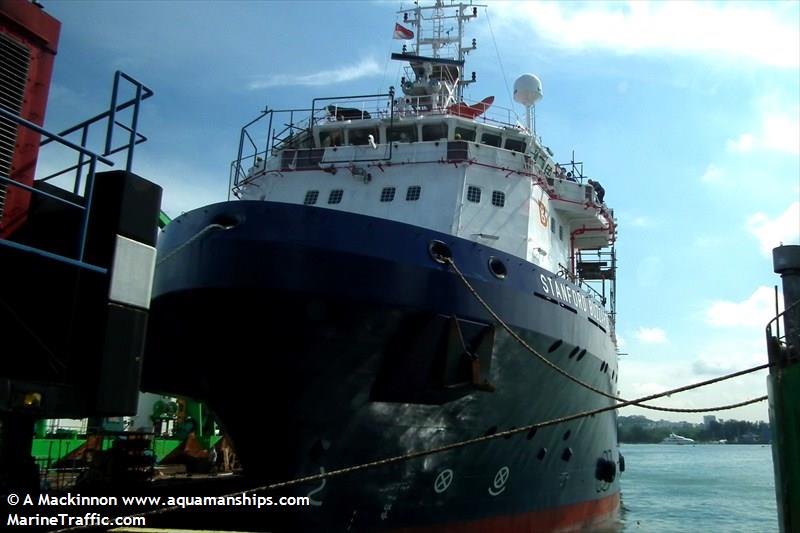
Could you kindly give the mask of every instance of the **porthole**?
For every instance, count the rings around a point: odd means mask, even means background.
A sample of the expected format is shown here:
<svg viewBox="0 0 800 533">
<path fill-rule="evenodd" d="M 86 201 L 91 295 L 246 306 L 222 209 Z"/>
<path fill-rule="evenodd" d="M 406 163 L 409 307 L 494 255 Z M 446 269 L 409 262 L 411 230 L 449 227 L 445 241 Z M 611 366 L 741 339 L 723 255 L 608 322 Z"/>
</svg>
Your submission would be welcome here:
<svg viewBox="0 0 800 533">
<path fill-rule="evenodd" d="M 535 435 L 536 435 L 538 427 L 533 427 L 527 434 L 526 439 L 528 440 L 532 440 Z"/>
<path fill-rule="evenodd" d="M 328 204 L 338 204 L 342 201 L 343 195 L 343 189 L 335 189 L 330 192 L 328 200 Z"/>
<path fill-rule="evenodd" d="M 537 459 L 542 460 L 543 460 L 546 455 L 548 450 L 546 450 L 548 449 L 543 447 L 542 449 L 541 447 L 537 454 Z"/>
<path fill-rule="evenodd" d="M 560 339 L 554 342 L 548 349 L 548 353 L 551 353 L 555 351 L 562 345 L 563 341 Z"/>
<path fill-rule="evenodd" d="M 441 241 L 433 240 L 428 244 L 428 251 L 433 260 L 441 264 L 446 264 L 448 259 L 452 259 L 452 252 L 447 244 Z"/>
<path fill-rule="evenodd" d="M 571 435 L 571 430 L 567 430 L 564 434 L 563 436 L 563 440 L 566 441 Z"/>
<path fill-rule="evenodd" d="M 582 349 L 578 355 L 576 360 L 579 361 L 584 357 L 586 353 L 586 349 Z"/>
<path fill-rule="evenodd" d="M 562 461 L 569 462 L 573 455 L 573 453 L 572 449 L 568 447 L 563 452 L 561 457 Z"/>
<path fill-rule="evenodd" d="M 490 436 L 496 434 L 498 429 L 497 426 L 492 426 L 485 432 L 484 436 Z"/>
<path fill-rule="evenodd" d="M 306 194 L 304 200 L 304 205 L 312 205 L 316 204 L 319 196 L 319 190 L 309 190 Z"/>
<path fill-rule="evenodd" d="M 421 186 L 409 186 L 407 190 L 406 197 L 406 201 L 416 201 L 420 199 L 421 193 Z"/>
<path fill-rule="evenodd" d="M 380 202 L 393 202 L 396 190 L 395 187 L 386 187 L 382 189 L 380 198 Z"/>
<path fill-rule="evenodd" d="M 495 257 L 490 257 L 488 261 L 488 266 L 490 271 L 496 278 L 501 279 L 505 279 L 507 273 L 507 269 L 505 263 L 501 260 Z"/>
<path fill-rule="evenodd" d="M 501 191 L 492 191 L 492 197 L 491 202 L 493 206 L 500 207 L 504 207 L 505 203 L 505 194 Z"/>
<path fill-rule="evenodd" d="M 578 346 L 575 346 L 571 351 L 568 357 L 569 358 L 571 359 L 572 358 L 577 354 L 580 349 Z"/>
</svg>

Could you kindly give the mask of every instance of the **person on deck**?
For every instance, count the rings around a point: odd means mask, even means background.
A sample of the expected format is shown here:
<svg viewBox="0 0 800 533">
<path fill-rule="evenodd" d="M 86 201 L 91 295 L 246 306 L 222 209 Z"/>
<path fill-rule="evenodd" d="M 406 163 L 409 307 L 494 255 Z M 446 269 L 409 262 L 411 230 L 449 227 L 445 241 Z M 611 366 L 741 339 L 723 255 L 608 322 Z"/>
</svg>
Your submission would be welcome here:
<svg viewBox="0 0 800 533">
<path fill-rule="evenodd" d="M 599 182 L 590 179 L 586 182 L 593 187 L 596 193 L 598 201 L 602 204 L 604 201 L 605 190 L 600 184 Z"/>
</svg>

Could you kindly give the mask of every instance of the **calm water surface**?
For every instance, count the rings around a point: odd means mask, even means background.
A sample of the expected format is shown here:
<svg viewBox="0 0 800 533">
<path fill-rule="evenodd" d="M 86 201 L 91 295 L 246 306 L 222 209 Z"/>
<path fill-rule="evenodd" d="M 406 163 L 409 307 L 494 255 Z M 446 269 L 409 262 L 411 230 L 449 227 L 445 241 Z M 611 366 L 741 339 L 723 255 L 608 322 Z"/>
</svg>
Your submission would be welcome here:
<svg viewBox="0 0 800 533">
<path fill-rule="evenodd" d="M 770 533 L 778 531 L 771 447 L 762 445 L 623 445 L 619 448 L 626 461 L 626 470 L 621 477 L 622 497 L 622 533 L 682 531 Z"/>
</svg>

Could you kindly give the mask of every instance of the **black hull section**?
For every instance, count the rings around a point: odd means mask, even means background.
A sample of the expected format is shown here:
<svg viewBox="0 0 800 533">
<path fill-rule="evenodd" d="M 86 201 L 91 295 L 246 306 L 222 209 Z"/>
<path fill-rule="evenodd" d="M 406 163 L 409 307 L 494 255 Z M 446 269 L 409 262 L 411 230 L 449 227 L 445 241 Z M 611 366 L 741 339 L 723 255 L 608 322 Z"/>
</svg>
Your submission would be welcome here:
<svg viewBox="0 0 800 533">
<path fill-rule="evenodd" d="M 545 291 L 552 274 L 526 262 L 469 241 L 403 224 L 324 209 L 264 202 L 234 202 L 214 205 L 188 213 L 171 224 L 161 241 L 143 382 L 144 389 L 184 395 L 207 401 L 230 435 L 247 472 L 265 482 L 285 480 L 424 449 L 609 405 L 611 401 L 572 383 L 546 367 L 493 322 L 455 274 L 433 260 L 428 250 L 431 240 L 446 242 L 463 273 L 493 308 L 536 349 L 570 373 L 610 393 L 617 368 L 614 345 L 599 319 L 573 299 L 571 307 Z M 614 516 L 618 503 L 618 481 L 598 481 L 598 461 L 618 461 L 615 415 L 611 412 L 532 432 L 525 432 L 443 453 L 286 489 L 276 495 L 310 495 L 316 505 L 263 514 L 264 528 L 273 531 L 480 530 L 499 527 L 511 532 L 582 526 Z M 487 267 L 490 256 L 505 262 L 506 279 L 495 278 Z"/>
</svg>

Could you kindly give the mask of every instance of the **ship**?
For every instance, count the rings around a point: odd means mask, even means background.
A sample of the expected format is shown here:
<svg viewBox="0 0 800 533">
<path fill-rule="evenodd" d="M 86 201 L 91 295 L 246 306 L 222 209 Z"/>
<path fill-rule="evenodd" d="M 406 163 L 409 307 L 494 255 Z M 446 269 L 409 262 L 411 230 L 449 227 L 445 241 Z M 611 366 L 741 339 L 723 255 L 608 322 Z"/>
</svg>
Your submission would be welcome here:
<svg viewBox="0 0 800 533">
<path fill-rule="evenodd" d="M 689 438 L 678 435 L 674 433 L 670 433 L 670 435 L 662 440 L 660 444 L 675 444 L 679 445 L 688 444 L 695 444 L 694 439 Z M 719 442 L 722 443 L 722 441 Z"/>
<path fill-rule="evenodd" d="M 618 376 L 615 324 L 617 225 L 600 184 L 587 178 L 582 161 L 559 162 L 537 133 L 533 114 L 543 91 L 538 77 L 522 74 L 514 84 L 514 100 L 526 108 L 524 118 L 496 105 L 492 95 L 472 104 L 464 99 L 464 89 L 478 80 L 464 69 L 467 56 L 478 48 L 464 31 L 485 5 L 440 1 L 399 11 L 394 33 L 404 46 L 390 58 L 405 64 L 405 76 L 384 94 L 322 96 L 296 109 L 266 109 L 241 130 L 238 154 L 231 166 L 229 198 L 177 216 L 160 234 L 142 379 L 143 390 L 198 399 L 210 407 L 233 444 L 246 474 L 264 485 L 331 471 L 511 430 L 590 410 L 614 407 Z M 562 424 L 504 435 L 437 454 L 286 487 L 279 494 L 308 497 L 309 507 L 272 509 L 259 517 L 259 525 L 269 531 L 581 531 L 615 522 L 620 506 L 620 459 L 614 410 Z M 580 381 L 607 393 L 606 397 L 547 368 L 536 353 Z"/>
</svg>

